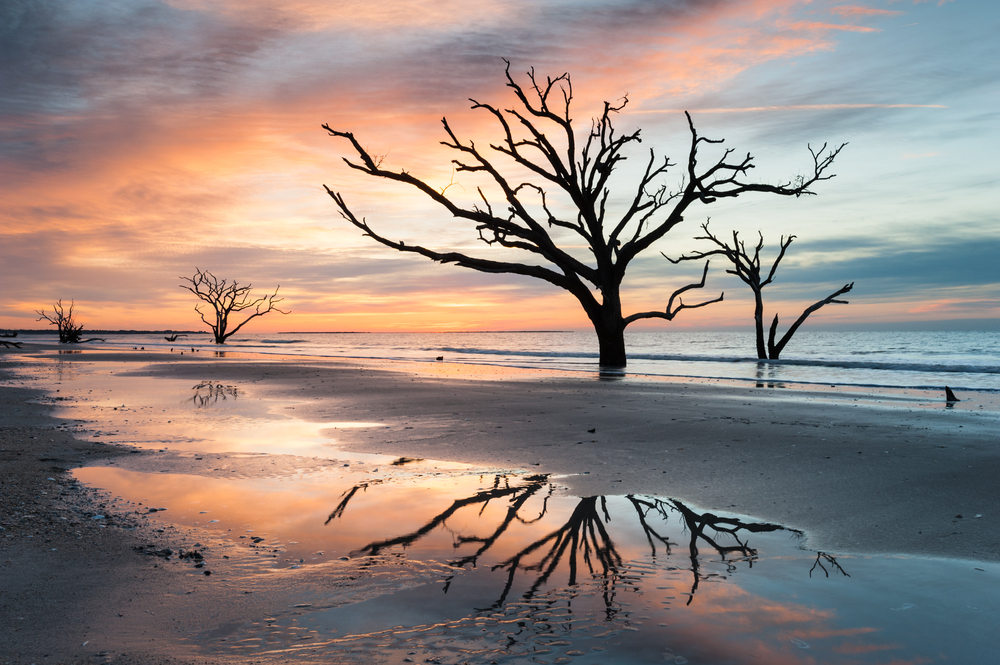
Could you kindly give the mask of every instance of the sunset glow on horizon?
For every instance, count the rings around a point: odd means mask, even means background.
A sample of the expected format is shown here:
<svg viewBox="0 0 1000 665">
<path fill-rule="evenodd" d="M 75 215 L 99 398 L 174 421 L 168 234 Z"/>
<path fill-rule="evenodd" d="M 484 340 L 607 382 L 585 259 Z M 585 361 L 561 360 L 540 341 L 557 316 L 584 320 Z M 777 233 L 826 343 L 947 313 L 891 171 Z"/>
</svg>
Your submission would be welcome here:
<svg viewBox="0 0 1000 665">
<path fill-rule="evenodd" d="M 751 245 L 763 233 L 765 262 L 773 260 L 781 236 L 797 235 L 765 297 L 768 319 L 777 310 L 785 321 L 848 282 L 856 283 L 848 305 L 829 306 L 809 321 L 814 328 L 978 319 L 990 330 L 1000 322 L 1000 182 L 993 159 L 999 145 L 1000 12 L 989 0 L 730 0 L 605 0 L 501 1 L 482 6 L 459 2 L 274 0 L 129 0 L 113 4 L 24 0 L 0 8 L 0 271 L 7 296 L 0 305 L 0 329 L 44 328 L 34 311 L 72 300 L 87 329 L 201 329 L 192 295 L 178 287 L 197 267 L 270 293 L 278 286 L 289 314 L 258 318 L 246 331 L 403 331 L 588 329 L 589 323 L 574 297 L 550 284 L 524 277 L 486 274 L 395 252 L 372 241 L 340 217 L 322 185 L 342 193 L 380 234 L 433 249 L 532 260 L 479 242 L 474 225 L 455 219 L 407 186 L 376 182 L 343 164 L 351 146 L 321 129 L 322 124 L 353 133 L 372 153 L 461 198 L 476 199 L 473 177 L 453 171 L 440 122 L 443 115 L 460 138 L 484 146 L 500 139 L 499 128 L 488 112 L 470 109 L 470 98 L 509 109 L 516 101 L 504 83 L 504 57 L 520 82 L 530 68 L 542 77 L 571 73 L 575 126 L 585 133 L 605 100 L 629 99 L 615 123 L 620 132 L 642 127 L 642 142 L 612 181 L 611 206 L 622 204 L 650 150 L 684 164 L 690 139 L 683 111 L 688 109 L 700 134 L 726 143 L 705 147 L 706 161 L 726 149 L 755 156 L 754 180 L 776 184 L 810 170 L 810 146 L 849 144 L 834 164 L 835 179 L 814 185 L 815 197 L 748 196 L 690 208 L 685 221 L 631 265 L 624 284 L 625 313 L 664 308 L 672 290 L 699 279 L 703 264 L 664 261 L 703 246 L 693 240 L 706 220 L 721 237 L 737 230 Z M 725 295 L 725 302 L 681 313 L 674 321 L 639 322 L 629 330 L 732 328 L 750 324 L 752 294 L 715 258 L 705 288 L 684 294 L 689 303 Z M 675 169 L 667 183 L 680 184 L 684 169 Z"/>
</svg>

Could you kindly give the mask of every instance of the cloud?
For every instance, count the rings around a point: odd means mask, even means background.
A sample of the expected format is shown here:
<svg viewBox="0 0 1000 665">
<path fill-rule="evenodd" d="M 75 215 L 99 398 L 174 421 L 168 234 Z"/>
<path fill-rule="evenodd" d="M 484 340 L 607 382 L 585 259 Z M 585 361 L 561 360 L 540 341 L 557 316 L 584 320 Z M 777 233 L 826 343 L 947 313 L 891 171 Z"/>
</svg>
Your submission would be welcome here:
<svg viewBox="0 0 1000 665">
<path fill-rule="evenodd" d="M 440 247 L 484 249 L 473 232 L 408 191 L 372 183 L 339 163 L 345 148 L 318 128 L 323 121 L 353 132 L 374 151 L 388 153 L 390 163 L 444 187 L 452 176 L 449 151 L 439 145 L 444 114 L 463 137 L 483 144 L 499 136 L 492 117 L 468 110 L 468 96 L 506 107 L 513 101 L 502 80 L 504 55 L 521 81 L 531 65 L 542 76 L 573 73 L 575 122 L 582 128 L 604 101 L 629 93 L 631 102 L 620 124 L 644 123 L 643 148 L 684 145 L 685 127 L 665 109 L 698 109 L 712 128 L 769 148 L 862 131 L 891 156 L 939 154 L 936 160 L 909 160 L 912 173 L 946 177 L 937 188 L 917 187 L 920 220 L 942 206 L 961 209 L 986 199 L 989 177 L 962 177 L 949 160 L 962 158 L 964 140 L 985 145 L 997 113 L 974 96 L 996 84 L 991 43 L 938 25 L 941 52 L 927 53 L 924 29 L 876 32 L 872 25 L 893 13 L 795 0 L 559 0 L 549 3 L 507 0 L 480 7 L 461 2 L 327 2 L 319 0 L 130 0 L 114 3 L 13 0 L 0 5 L 0 194 L 0 272 L 25 311 L 56 297 L 77 297 L 111 321 L 116 307 L 133 319 L 164 322 L 189 315 L 174 281 L 196 265 L 263 284 L 279 284 L 319 318 L 322 308 L 362 319 L 366 301 L 384 312 L 410 311 L 402 321 L 431 325 L 418 311 L 439 311 L 434 290 L 460 310 L 479 310 L 491 326 L 521 310 L 587 324 L 572 298 L 547 285 L 516 277 L 491 276 L 399 257 L 371 243 L 339 219 L 320 184 L 343 190 L 387 234 Z M 887 219 L 896 213 L 885 202 L 896 178 L 916 177 L 898 170 L 839 193 Z M 659 268 L 650 263 L 632 271 L 639 306 L 660 302 L 654 279 Z M 804 148 L 797 143 L 793 161 L 766 160 L 783 177 L 801 166 Z M 723 209 L 741 224 L 756 224 L 763 208 Z M 954 12 L 913 5 L 907 15 L 953 17 Z M 474 180 L 462 177 L 453 191 L 475 196 Z M 892 289 L 899 274 L 880 277 Z M 882 158 L 859 150 L 869 164 Z"/>
<path fill-rule="evenodd" d="M 830 8 L 830 13 L 847 18 L 858 17 L 891 17 L 903 15 L 906 12 L 881 9 L 855 5 L 840 5 Z"/>
<path fill-rule="evenodd" d="M 869 27 L 850 24 L 835 24 L 820 22 L 800 22 L 787 25 L 787 27 L 794 30 L 817 31 L 825 32 L 830 31 L 867 32 L 878 32 L 878 29 Z"/>
<path fill-rule="evenodd" d="M 866 109 L 892 109 L 933 108 L 944 109 L 949 107 L 942 105 L 912 104 L 854 104 L 843 103 L 839 104 L 787 105 L 762 106 L 737 108 L 698 108 L 676 109 L 652 109 L 630 110 L 625 112 L 635 114 L 678 113 L 685 111 L 693 113 L 751 113 L 781 111 L 820 111 Z"/>
</svg>

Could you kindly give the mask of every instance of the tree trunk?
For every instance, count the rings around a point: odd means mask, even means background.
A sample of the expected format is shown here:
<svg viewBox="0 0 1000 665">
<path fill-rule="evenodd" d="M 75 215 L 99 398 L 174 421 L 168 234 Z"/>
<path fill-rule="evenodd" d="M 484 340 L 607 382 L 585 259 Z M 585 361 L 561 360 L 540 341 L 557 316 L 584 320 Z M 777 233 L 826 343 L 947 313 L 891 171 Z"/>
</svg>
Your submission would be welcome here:
<svg viewBox="0 0 1000 665">
<path fill-rule="evenodd" d="M 754 289 L 755 303 L 754 319 L 756 336 L 756 343 L 758 359 L 766 359 L 768 358 L 765 340 L 763 322 L 763 310 L 762 293 L 760 289 Z"/>
<path fill-rule="evenodd" d="M 624 336 L 624 328 L 618 327 L 617 329 L 611 330 L 606 330 L 596 329 L 598 336 L 600 355 L 599 364 L 601 368 L 625 368 L 627 363 Z"/>
<path fill-rule="evenodd" d="M 590 317 L 598 337 L 600 358 L 599 362 L 600 368 L 625 368 L 627 364 L 624 336 L 625 325 L 621 313 L 620 303 L 606 301 L 594 315 Z"/>
</svg>

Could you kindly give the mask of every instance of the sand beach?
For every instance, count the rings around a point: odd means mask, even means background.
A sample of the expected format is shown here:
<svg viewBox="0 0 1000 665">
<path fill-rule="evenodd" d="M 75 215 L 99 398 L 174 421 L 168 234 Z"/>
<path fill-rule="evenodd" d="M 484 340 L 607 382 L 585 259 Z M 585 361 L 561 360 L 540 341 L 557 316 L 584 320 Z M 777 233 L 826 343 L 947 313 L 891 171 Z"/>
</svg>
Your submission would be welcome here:
<svg viewBox="0 0 1000 665">
<path fill-rule="evenodd" d="M 118 468 L 123 473 L 185 474 L 210 480 L 237 473 L 244 478 L 288 478 L 343 463 L 339 456 L 376 454 L 466 464 L 486 469 L 547 474 L 563 494 L 578 497 L 645 494 L 677 498 L 703 510 L 739 514 L 804 532 L 808 549 L 836 554 L 935 557 L 990 563 L 1000 562 L 1000 458 L 996 433 L 1000 417 L 995 394 L 966 394 L 958 404 L 947 405 L 942 393 L 780 387 L 674 381 L 631 376 L 606 381 L 591 375 L 452 364 L 194 354 L 84 352 L 64 355 L 40 347 L 3 351 L 0 424 L 1 525 L 0 663 L 106 663 L 311 662 L 306 654 L 246 657 L 205 652 L 185 636 L 238 622 L 248 614 L 272 614 L 269 603 L 287 601 L 280 585 L 248 591 L 235 570 L 239 556 L 235 544 L 218 538 L 206 554 L 216 575 L 202 579 L 150 552 L 170 548 L 175 554 L 198 549 L 199 530 L 181 526 L 165 529 L 146 506 L 127 505 L 72 478 L 70 471 L 81 466 Z M 117 422 L 143 390 L 153 393 L 170 384 L 228 386 L 246 402 L 281 405 L 284 431 L 293 437 L 297 426 L 312 426 L 333 442 L 335 453 L 322 457 L 299 451 L 250 455 L 214 450 L 201 455 L 121 444 L 139 412 Z M 92 417 L 72 422 L 55 417 L 76 404 L 92 409 Z M 89 402 L 74 386 L 108 393 Z M 378 423 L 378 427 L 336 427 L 336 423 Z M 316 584 L 332 584 L 327 570 Z M 155 425 L 181 427 L 180 420 Z"/>
</svg>

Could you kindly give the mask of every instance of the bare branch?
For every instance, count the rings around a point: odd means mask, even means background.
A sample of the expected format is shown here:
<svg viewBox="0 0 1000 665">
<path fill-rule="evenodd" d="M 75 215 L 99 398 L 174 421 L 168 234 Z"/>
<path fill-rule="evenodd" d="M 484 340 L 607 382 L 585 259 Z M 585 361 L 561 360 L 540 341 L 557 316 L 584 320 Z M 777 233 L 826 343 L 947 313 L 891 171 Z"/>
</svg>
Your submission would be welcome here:
<svg viewBox="0 0 1000 665">
<path fill-rule="evenodd" d="M 723 301 L 724 297 L 724 292 L 717 298 L 691 305 L 685 304 L 679 296 L 689 290 L 697 288 L 704 288 L 710 262 L 706 262 L 700 282 L 686 285 L 674 291 L 669 298 L 667 306 L 664 312 L 645 312 L 634 314 L 624 319 L 626 325 L 636 320 L 648 318 L 659 318 L 671 320 L 682 310 L 700 308 L 715 303 Z M 676 298 L 677 305 L 674 304 Z"/>
<path fill-rule="evenodd" d="M 846 285 L 830 295 L 807 308 L 803 312 L 776 344 L 775 339 L 778 322 L 778 315 L 776 314 L 771 324 L 768 339 L 768 355 L 771 360 L 778 360 L 781 352 L 799 327 L 803 324 L 810 314 L 828 304 L 850 304 L 845 300 L 836 300 L 837 297 L 852 290 L 854 284 L 853 282 Z"/>
</svg>

